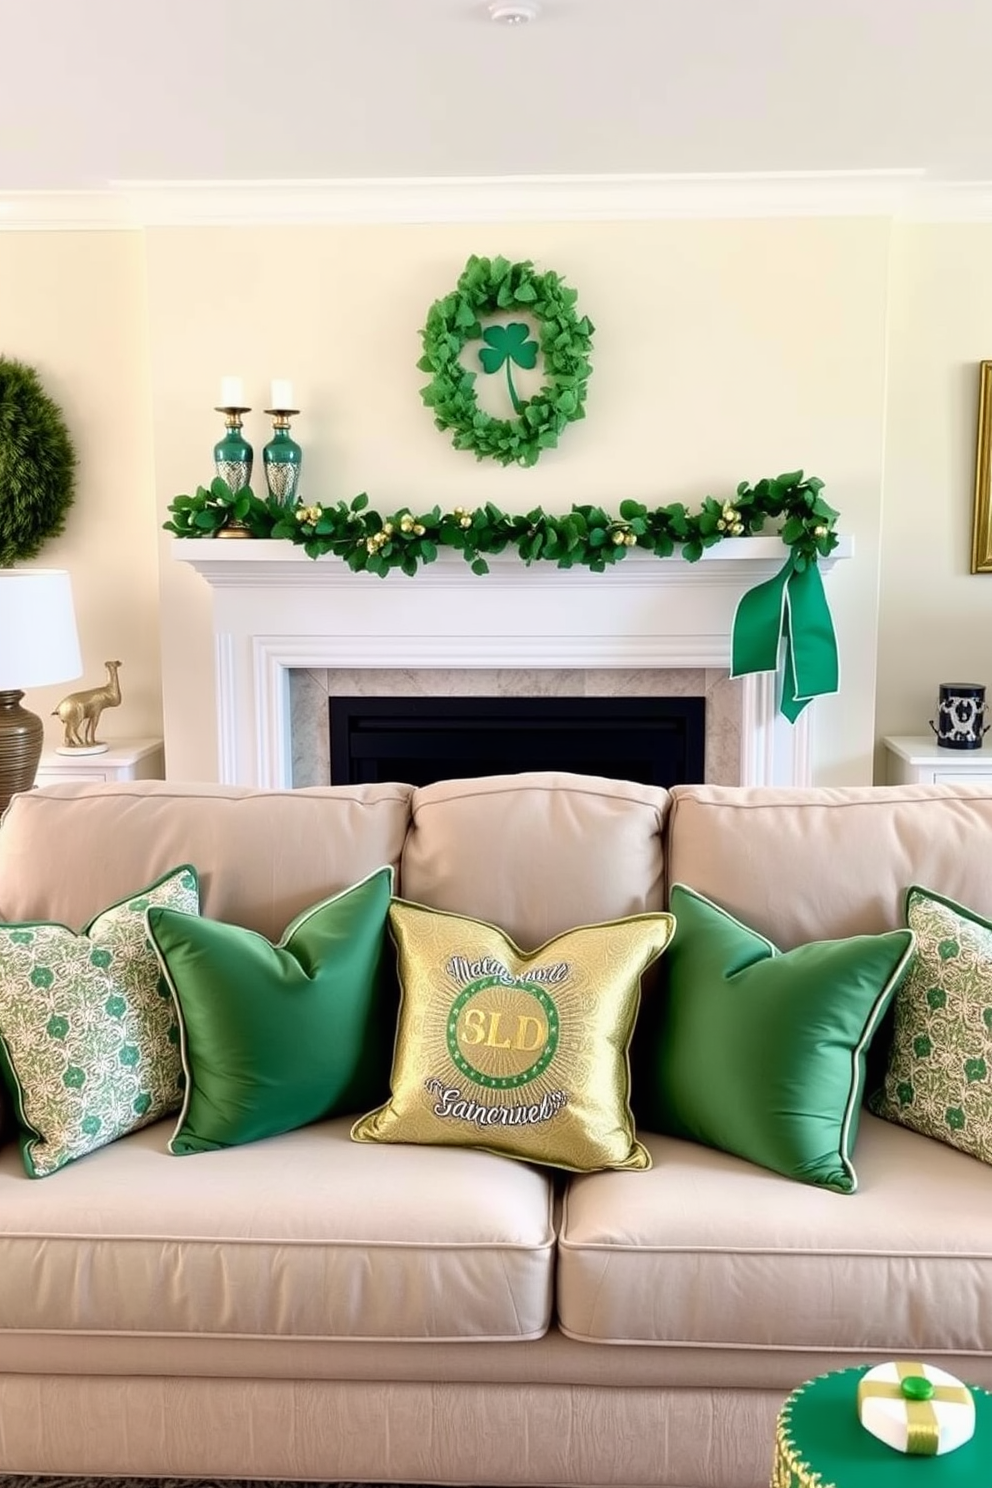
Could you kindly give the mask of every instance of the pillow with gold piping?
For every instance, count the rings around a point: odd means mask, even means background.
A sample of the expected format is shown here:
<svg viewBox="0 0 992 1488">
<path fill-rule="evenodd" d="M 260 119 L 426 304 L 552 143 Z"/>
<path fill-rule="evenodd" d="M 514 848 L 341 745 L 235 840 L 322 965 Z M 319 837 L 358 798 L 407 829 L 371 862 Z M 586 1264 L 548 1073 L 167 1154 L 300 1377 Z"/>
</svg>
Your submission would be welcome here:
<svg viewBox="0 0 992 1488">
<path fill-rule="evenodd" d="M 671 940 L 675 919 L 668 913 L 647 913 L 570 930 L 531 952 L 523 952 L 503 931 L 485 922 L 396 899 L 390 907 L 390 927 L 398 952 L 401 998 L 389 1101 L 354 1124 L 351 1136 L 358 1141 L 470 1146 L 506 1156 L 578 1172 L 651 1167 L 649 1154 L 636 1137 L 630 1105 L 629 1045 L 640 1001 L 640 977 Z"/>
</svg>

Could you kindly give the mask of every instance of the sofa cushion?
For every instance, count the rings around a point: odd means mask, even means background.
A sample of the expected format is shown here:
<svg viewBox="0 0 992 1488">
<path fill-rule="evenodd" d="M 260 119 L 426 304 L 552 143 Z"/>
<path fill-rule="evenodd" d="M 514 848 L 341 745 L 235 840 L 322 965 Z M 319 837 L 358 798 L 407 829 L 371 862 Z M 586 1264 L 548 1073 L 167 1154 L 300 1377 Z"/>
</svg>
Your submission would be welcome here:
<svg viewBox="0 0 992 1488">
<path fill-rule="evenodd" d="M 992 839 L 992 795 L 987 786 L 890 786 L 831 788 L 699 786 L 674 787 L 667 836 L 669 882 L 686 882 L 785 950 L 813 940 L 879 932 L 903 926 L 907 886 L 921 883 L 992 919 L 992 879 L 981 843 Z"/>
<path fill-rule="evenodd" d="M 881 1350 L 884 1357 L 926 1357 L 931 1353 L 988 1353 L 992 1347 L 992 1310 L 980 1302 L 992 1289 L 992 1169 L 960 1153 L 865 1112 L 856 1151 L 861 1186 L 855 1198 L 795 1182 L 713 1149 L 642 1132 L 655 1166 L 646 1174 L 599 1173 L 571 1179 L 562 1220 L 557 1288 L 559 1314 L 564 1331 L 578 1339 L 668 1345 L 845 1352 L 848 1358 Z"/>
<path fill-rule="evenodd" d="M 386 866 L 349 889 L 298 915 L 277 946 L 255 932 L 161 907 L 147 910 L 148 933 L 178 1008 L 186 1085 L 182 1107 L 169 1150 L 182 1155 L 265 1138 L 335 1114 L 352 1113 L 388 1091 L 389 1065 L 397 1007 L 384 955 L 393 870 Z"/>
<path fill-rule="evenodd" d="M 176 1109 L 181 1102 L 183 1077 L 174 1007 L 145 930 L 148 906 L 170 906 L 194 920 L 198 902 L 196 870 L 185 864 L 151 885 L 103 911 L 78 934 L 63 925 L 38 921 L 0 925 L 0 1068 L 11 1091 L 22 1130 L 21 1145 L 26 1168 L 33 1177 L 45 1176 L 87 1153 Z"/>
<path fill-rule="evenodd" d="M 50 1184 L 29 1181 L 12 1147 L 0 1152 L 0 1330 L 50 1336 L 73 1331 L 125 1337 L 169 1335 L 198 1338 L 438 1340 L 538 1338 L 548 1326 L 552 1300 L 552 1184 L 540 1170 L 470 1150 L 358 1146 L 349 1141 L 349 1121 L 339 1118 L 254 1144 L 178 1161 L 167 1153 L 167 1123 L 146 1128 L 63 1170 Z"/>
<path fill-rule="evenodd" d="M 956 1147 L 986 1162 L 992 1162 L 992 924 L 959 905 L 918 886 L 907 894 L 907 920 L 918 941 L 910 971 L 895 997 L 893 1033 L 883 1085 L 869 1103 L 877 1114 Z"/>
<path fill-rule="evenodd" d="M 709 1144 L 801 1180 L 852 1193 L 857 1183 L 852 1157 L 864 1089 L 866 1051 L 910 959 L 914 942 L 911 930 L 809 943 L 785 952 L 685 885 L 674 885 L 669 902 L 677 927 L 665 961 L 660 995 L 646 1011 L 635 1072 L 635 1110 L 646 1127 Z"/>
<path fill-rule="evenodd" d="M 579 1171 L 605 1167 L 644 1168 L 650 1160 L 635 1136 L 630 1106 L 629 1044 L 640 999 L 640 976 L 667 946 L 674 926 L 670 914 L 653 914 L 576 928 L 525 954 L 498 928 L 471 918 L 396 900 L 389 913 L 397 945 L 402 994 L 389 1101 L 354 1125 L 357 1141 L 471 1145 L 505 1155 Z"/>
<path fill-rule="evenodd" d="M 385 865 L 397 866 L 408 824 L 411 786 L 394 784 L 263 791 L 207 784 L 140 781 L 96 785 L 64 783 L 14 796 L 0 832 L 0 920 L 55 919 L 71 925 L 83 924 L 108 903 L 119 900 L 180 862 L 194 862 L 201 878 L 201 912 L 214 919 L 251 928 L 275 942 L 295 915 Z"/>
<path fill-rule="evenodd" d="M 499 926 L 526 951 L 575 926 L 666 909 L 661 834 L 670 794 L 662 789 L 629 782 L 568 773 L 524 772 L 512 775 L 440 782 L 414 791 L 411 828 L 404 846 L 398 891 L 405 899 L 472 916 Z"/>
</svg>

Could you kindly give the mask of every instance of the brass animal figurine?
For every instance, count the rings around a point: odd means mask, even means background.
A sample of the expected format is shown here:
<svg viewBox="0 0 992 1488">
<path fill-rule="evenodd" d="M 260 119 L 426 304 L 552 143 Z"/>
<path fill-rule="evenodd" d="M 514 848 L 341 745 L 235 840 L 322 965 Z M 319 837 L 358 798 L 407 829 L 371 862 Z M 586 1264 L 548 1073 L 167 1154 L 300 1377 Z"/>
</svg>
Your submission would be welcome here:
<svg viewBox="0 0 992 1488">
<path fill-rule="evenodd" d="M 121 705 L 121 697 L 118 671 L 122 664 L 120 660 L 110 660 L 105 662 L 108 675 L 108 681 L 102 686 L 71 693 L 59 703 L 52 716 L 59 716 L 64 728 L 64 744 L 67 749 L 99 747 L 95 731 L 104 708 Z"/>
</svg>

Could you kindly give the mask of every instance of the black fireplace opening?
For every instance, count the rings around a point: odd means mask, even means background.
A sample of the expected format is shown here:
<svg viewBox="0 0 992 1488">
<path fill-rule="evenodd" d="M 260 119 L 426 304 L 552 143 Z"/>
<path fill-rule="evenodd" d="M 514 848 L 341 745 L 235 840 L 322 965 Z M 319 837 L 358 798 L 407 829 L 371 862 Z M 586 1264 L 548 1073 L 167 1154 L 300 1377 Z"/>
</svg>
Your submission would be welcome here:
<svg viewBox="0 0 992 1488">
<path fill-rule="evenodd" d="M 699 697 L 552 698 L 376 697 L 330 697 L 330 779 L 334 785 L 399 781 L 422 787 L 437 780 L 540 770 L 564 771 L 623 779 L 664 787 L 704 781 L 705 698 Z"/>
</svg>

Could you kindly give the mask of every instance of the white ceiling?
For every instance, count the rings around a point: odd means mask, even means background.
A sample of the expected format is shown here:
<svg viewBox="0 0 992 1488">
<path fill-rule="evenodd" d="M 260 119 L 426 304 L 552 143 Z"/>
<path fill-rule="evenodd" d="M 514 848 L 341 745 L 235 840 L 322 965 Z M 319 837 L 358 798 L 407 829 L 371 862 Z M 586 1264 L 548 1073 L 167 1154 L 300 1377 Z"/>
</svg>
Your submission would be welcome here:
<svg viewBox="0 0 992 1488">
<path fill-rule="evenodd" d="M 935 180 L 992 181 L 992 7 L 987 0 L 545 0 L 538 22 L 513 28 L 491 23 L 485 0 L 52 0 L 0 0 L 0 191 L 93 189 L 124 181 L 240 180 L 919 169 Z"/>
</svg>

